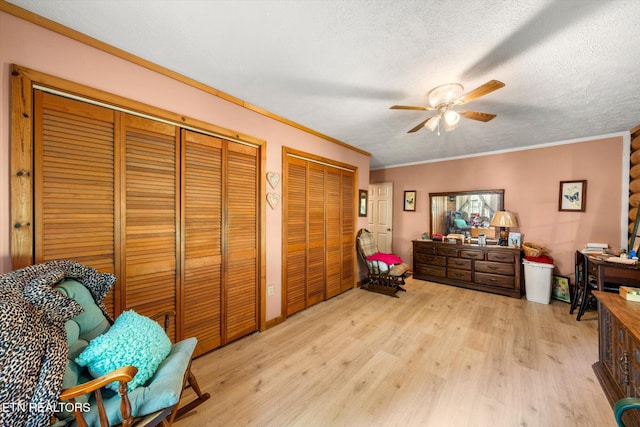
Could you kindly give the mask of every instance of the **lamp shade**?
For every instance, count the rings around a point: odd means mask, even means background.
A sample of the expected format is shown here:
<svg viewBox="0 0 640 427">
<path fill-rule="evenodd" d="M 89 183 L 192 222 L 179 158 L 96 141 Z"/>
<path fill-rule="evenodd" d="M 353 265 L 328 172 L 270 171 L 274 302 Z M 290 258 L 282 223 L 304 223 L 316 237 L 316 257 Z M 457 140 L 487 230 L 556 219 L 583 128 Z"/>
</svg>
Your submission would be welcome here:
<svg viewBox="0 0 640 427">
<path fill-rule="evenodd" d="M 437 127 L 439 123 L 440 117 L 440 115 L 437 115 L 432 117 L 428 120 L 427 121 L 424 126 L 428 128 L 430 131 L 434 131 Z"/>
<path fill-rule="evenodd" d="M 496 211 L 490 224 L 490 226 L 495 227 L 517 227 L 518 225 L 517 219 L 513 213 L 508 211 Z"/>
</svg>

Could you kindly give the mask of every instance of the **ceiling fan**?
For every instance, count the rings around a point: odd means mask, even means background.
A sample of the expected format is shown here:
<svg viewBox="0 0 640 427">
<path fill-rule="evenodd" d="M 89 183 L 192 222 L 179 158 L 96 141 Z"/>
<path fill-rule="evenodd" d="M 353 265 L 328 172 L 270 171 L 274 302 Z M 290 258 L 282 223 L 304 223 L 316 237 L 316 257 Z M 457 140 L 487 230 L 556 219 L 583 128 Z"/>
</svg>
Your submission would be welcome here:
<svg viewBox="0 0 640 427">
<path fill-rule="evenodd" d="M 429 106 L 414 106 L 394 105 L 389 109 L 412 110 L 418 110 L 437 111 L 436 115 L 426 119 L 407 132 L 412 133 L 425 127 L 432 131 L 438 129 L 438 135 L 440 121 L 444 122 L 444 127 L 446 131 L 450 131 L 456 128 L 461 117 L 479 121 L 488 122 L 497 116 L 493 114 L 471 111 L 455 111 L 454 107 L 465 104 L 490 93 L 505 86 L 505 84 L 496 80 L 490 80 L 490 81 L 463 95 L 462 94 L 464 89 L 462 85 L 458 83 L 450 83 L 438 86 L 429 91 L 426 96 Z"/>
</svg>

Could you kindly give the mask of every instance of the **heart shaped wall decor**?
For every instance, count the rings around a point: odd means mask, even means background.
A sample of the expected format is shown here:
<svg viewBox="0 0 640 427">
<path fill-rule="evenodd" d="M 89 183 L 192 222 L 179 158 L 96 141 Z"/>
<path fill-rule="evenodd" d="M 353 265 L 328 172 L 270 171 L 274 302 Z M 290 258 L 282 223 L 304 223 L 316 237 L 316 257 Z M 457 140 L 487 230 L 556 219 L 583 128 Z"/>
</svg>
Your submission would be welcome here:
<svg viewBox="0 0 640 427">
<path fill-rule="evenodd" d="M 280 200 L 280 195 L 276 193 L 268 193 L 267 196 L 267 201 L 271 208 L 274 209 L 278 204 Z"/>
<path fill-rule="evenodd" d="M 267 172 L 267 180 L 272 188 L 276 188 L 280 180 L 280 176 L 278 173 L 274 172 Z"/>
</svg>

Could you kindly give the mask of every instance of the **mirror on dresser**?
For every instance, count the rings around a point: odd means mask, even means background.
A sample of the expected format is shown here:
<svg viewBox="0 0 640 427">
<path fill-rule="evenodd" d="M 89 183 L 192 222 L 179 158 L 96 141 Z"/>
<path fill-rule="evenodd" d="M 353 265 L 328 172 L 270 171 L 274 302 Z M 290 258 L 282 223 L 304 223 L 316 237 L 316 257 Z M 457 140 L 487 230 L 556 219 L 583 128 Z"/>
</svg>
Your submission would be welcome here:
<svg viewBox="0 0 640 427">
<path fill-rule="evenodd" d="M 499 190 L 483 190 L 435 193 L 429 193 L 430 207 L 430 226 L 431 236 L 454 234 L 470 235 L 474 240 L 480 233 L 484 233 L 488 240 L 498 238 L 496 228 L 489 225 L 495 212 L 504 209 L 504 189 Z"/>
</svg>

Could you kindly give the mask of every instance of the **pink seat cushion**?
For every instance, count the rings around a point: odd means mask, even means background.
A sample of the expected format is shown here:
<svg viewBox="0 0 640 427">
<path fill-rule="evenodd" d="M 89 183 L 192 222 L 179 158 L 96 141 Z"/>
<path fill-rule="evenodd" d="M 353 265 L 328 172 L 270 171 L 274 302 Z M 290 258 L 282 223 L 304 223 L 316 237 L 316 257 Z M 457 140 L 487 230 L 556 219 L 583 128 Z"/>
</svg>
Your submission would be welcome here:
<svg viewBox="0 0 640 427">
<path fill-rule="evenodd" d="M 401 258 L 396 255 L 392 254 L 387 254 L 379 252 L 367 257 L 367 260 L 372 261 L 379 261 L 383 262 L 388 265 L 390 265 L 399 264 L 403 262 Z"/>
</svg>

